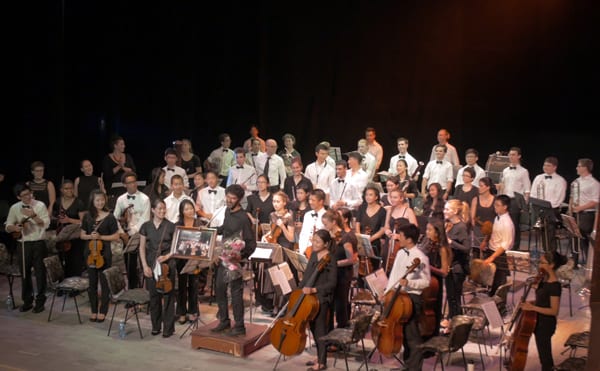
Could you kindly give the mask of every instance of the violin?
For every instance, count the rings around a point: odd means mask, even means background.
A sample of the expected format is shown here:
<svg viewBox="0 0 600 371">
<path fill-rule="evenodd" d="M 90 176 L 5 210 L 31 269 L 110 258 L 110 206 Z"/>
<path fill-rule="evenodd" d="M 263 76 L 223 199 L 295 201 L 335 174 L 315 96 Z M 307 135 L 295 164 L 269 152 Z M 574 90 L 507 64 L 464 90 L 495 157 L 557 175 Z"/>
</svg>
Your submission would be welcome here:
<svg viewBox="0 0 600 371">
<path fill-rule="evenodd" d="M 388 249 L 388 254 L 386 264 L 386 274 L 390 274 L 397 253 L 400 249 L 400 246 L 398 242 L 391 237 L 390 238 Z M 392 234 L 396 234 L 396 232 L 399 228 L 399 223 L 397 220 L 394 224 L 394 230 L 393 228 Z"/>
<path fill-rule="evenodd" d="M 271 223 L 271 231 L 266 237 L 267 242 L 270 243 L 277 243 L 277 241 L 279 237 L 282 233 L 283 232 L 281 227 L 280 227 L 275 223 Z"/>
<path fill-rule="evenodd" d="M 271 343 L 282 355 L 289 356 L 300 354 L 304 351 L 306 342 L 306 330 L 308 325 L 316 316 L 319 310 L 320 305 L 316 294 L 304 294 L 301 288 L 291 292 L 288 304 L 288 308 L 292 308 L 283 317 L 277 320 L 272 329 L 270 336 Z M 320 272 L 322 272 L 331 261 L 331 257 L 328 253 L 319 262 L 317 268 L 308 279 L 305 286 L 308 287 L 313 287 Z"/>
<path fill-rule="evenodd" d="M 173 288 L 172 282 L 169 277 L 170 269 L 168 263 L 161 263 L 161 274 L 158 278 L 155 286 L 157 291 L 164 294 L 167 294 L 171 292 Z"/>
<path fill-rule="evenodd" d="M 312 253 L 312 242 L 311 245 L 308 245 L 305 250 L 304 255 L 305 253 L 306 257 L 310 259 L 310 257 Z M 316 231 L 316 226 L 317 225 L 313 226 L 313 235 L 312 233 L 313 237 Z"/>
<path fill-rule="evenodd" d="M 371 334 L 374 341 L 379 352 L 386 357 L 390 357 L 396 354 L 401 350 L 403 343 L 403 324 L 409 320 L 413 310 L 413 305 L 408 293 L 401 291 L 401 286 L 388 291 L 384 296 L 384 300 L 383 304 L 384 310 L 382 316 L 372 325 Z M 420 258 L 415 258 L 399 281 L 406 278 L 408 274 L 414 271 L 421 263 Z"/>
<path fill-rule="evenodd" d="M 514 312 L 510 322 L 509 331 L 510 331 L 515 323 L 517 324 L 511 338 L 510 355 L 508 371 L 520 371 L 524 370 L 526 364 L 530 338 L 535 329 L 537 321 L 537 312 L 533 311 L 522 310 L 520 305 Z M 544 277 L 545 273 L 541 271 L 533 279 L 526 288 L 522 298 L 521 303 L 524 303 L 530 290 L 533 285 L 537 285 Z"/>
<path fill-rule="evenodd" d="M 102 256 L 103 242 L 98 239 L 92 239 L 88 244 L 89 249 L 89 253 L 87 261 L 88 268 L 94 268 L 99 269 L 104 266 L 104 257 Z"/>
</svg>

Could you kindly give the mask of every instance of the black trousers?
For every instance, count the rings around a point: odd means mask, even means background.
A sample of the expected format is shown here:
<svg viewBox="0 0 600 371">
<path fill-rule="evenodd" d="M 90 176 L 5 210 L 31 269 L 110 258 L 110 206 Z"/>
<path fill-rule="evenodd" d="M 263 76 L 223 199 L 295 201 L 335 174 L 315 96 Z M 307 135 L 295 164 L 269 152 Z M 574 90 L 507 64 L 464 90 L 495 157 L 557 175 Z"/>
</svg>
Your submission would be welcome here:
<svg viewBox="0 0 600 371">
<path fill-rule="evenodd" d="M 129 253 L 126 253 L 124 257 L 128 280 L 128 289 L 136 288 L 140 288 L 140 280 L 138 270 L 139 255 L 137 250 Z"/>
<path fill-rule="evenodd" d="M 422 308 L 422 299 L 421 295 L 409 294 L 411 300 L 413 304 L 413 310 L 409 319 L 403 328 L 404 333 L 403 342 L 404 349 L 403 356 L 405 368 L 412 371 L 418 371 L 422 370 L 423 358 L 423 354 L 419 347 L 423 342 L 419 329 L 418 322 L 419 324 L 419 318 Z"/>
<path fill-rule="evenodd" d="M 105 264 L 101 269 L 93 268 L 87 268 L 89 280 L 89 285 L 88 292 L 91 310 L 93 314 L 99 313 L 106 315 L 108 311 L 109 303 L 109 289 L 107 280 L 103 272 L 108 266 Z M 100 308 L 98 305 L 98 282 L 100 282 L 101 287 Z"/>
<path fill-rule="evenodd" d="M 507 282 L 507 278 L 510 273 L 508 267 L 506 252 L 495 258 L 494 264 L 496 265 L 496 269 L 493 280 L 492 286 L 489 293 L 489 297 L 495 295 L 496 291 L 499 287 Z M 487 248 L 484 252 L 484 257 L 487 258 L 495 252 Z"/>
<path fill-rule="evenodd" d="M 218 307 L 217 318 L 222 322 L 230 322 L 228 307 L 228 300 L 227 291 L 230 287 L 234 319 L 236 328 L 245 328 L 244 321 L 243 288 L 243 280 L 241 276 L 238 278 L 228 282 L 227 273 L 228 269 L 221 264 L 219 264 L 216 269 L 216 299 Z"/>
<path fill-rule="evenodd" d="M 334 294 L 333 311 L 335 315 L 336 328 L 344 328 L 348 326 L 350 311 L 349 294 L 352 277 L 352 269 L 348 273 L 344 272 L 347 268 L 338 268 L 337 286 Z M 330 332 L 334 326 L 333 316 L 330 316 L 328 328 Z"/>
<path fill-rule="evenodd" d="M 554 368 L 551 339 L 556 330 L 556 318 L 544 316 L 538 314 L 538 320 L 534 331 L 536 344 L 538 351 L 539 359 L 542 367 L 541 371 L 552 371 Z"/>
<path fill-rule="evenodd" d="M 160 331 L 162 326 L 163 335 L 165 334 L 169 335 L 174 333 L 175 313 L 175 290 L 172 290 L 168 293 L 161 293 L 156 290 L 156 282 L 153 276 L 152 278 L 146 278 L 146 287 L 150 294 L 150 313 L 152 325 L 152 331 Z M 169 266 L 169 278 L 174 285 L 176 276 L 176 265 L 173 259 L 171 259 L 166 262 Z"/>
<path fill-rule="evenodd" d="M 17 242 L 18 248 L 18 258 L 20 271 L 22 275 L 22 299 L 25 305 L 32 305 L 34 298 L 33 283 L 32 279 L 31 268 L 34 268 L 36 278 L 37 294 L 35 298 L 37 305 L 44 305 L 46 298 L 47 281 L 46 274 L 46 270 L 42 260 L 48 255 L 46 242 L 42 240 L 35 241 Z M 22 270 L 24 266 L 25 271 Z"/>
<path fill-rule="evenodd" d="M 177 316 L 183 316 L 187 314 L 198 315 L 198 287 L 199 283 L 198 274 L 180 274 L 181 271 L 187 262 L 185 259 L 177 259 L 178 290 L 177 301 L 177 310 L 176 312 Z"/>
<path fill-rule="evenodd" d="M 325 365 L 327 364 L 327 353 L 326 344 L 322 341 L 319 340 L 320 338 L 328 333 L 329 319 L 331 317 L 330 310 L 330 302 L 325 300 L 320 300 L 319 310 L 316 316 L 312 322 L 310 322 L 310 328 L 317 347 L 317 353 L 318 363 Z"/>
<path fill-rule="evenodd" d="M 451 271 L 445 278 L 447 298 L 448 302 L 449 314 L 449 319 L 457 315 L 462 314 L 461 305 L 461 301 L 463 286 L 466 276 L 463 272 L 457 272 Z"/>
<path fill-rule="evenodd" d="M 521 236 L 520 223 L 521 209 L 518 203 L 514 197 L 509 200 L 511 200 L 508 211 L 514 226 L 514 233 L 513 250 L 520 250 L 520 244 Z"/>
<path fill-rule="evenodd" d="M 65 277 L 81 276 L 82 272 L 88 268 L 85 267 L 84 256 L 84 252 L 83 241 L 79 239 L 75 239 L 67 241 L 72 245 L 69 251 L 63 252 L 64 266 Z"/>
</svg>

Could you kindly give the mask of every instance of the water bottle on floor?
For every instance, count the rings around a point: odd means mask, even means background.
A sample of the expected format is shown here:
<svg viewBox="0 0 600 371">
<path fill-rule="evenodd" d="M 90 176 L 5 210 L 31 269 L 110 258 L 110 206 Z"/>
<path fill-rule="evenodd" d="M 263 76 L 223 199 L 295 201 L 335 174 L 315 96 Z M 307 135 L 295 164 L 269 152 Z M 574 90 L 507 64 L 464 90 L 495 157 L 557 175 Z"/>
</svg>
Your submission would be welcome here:
<svg viewBox="0 0 600 371">
<path fill-rule="evenodd" d="M 122 339 L 124 339 L 126 335 L 125 326 L 125 321 L 120 321 L 119 326 L 119 337 Z"/>
<path fill-rule="evenodd" d="M 13 308 L 13 299 L 11 295 L 8 295 L 6 301 L 7 308 L 8 310 L 12 310 Z"/>
</svg>

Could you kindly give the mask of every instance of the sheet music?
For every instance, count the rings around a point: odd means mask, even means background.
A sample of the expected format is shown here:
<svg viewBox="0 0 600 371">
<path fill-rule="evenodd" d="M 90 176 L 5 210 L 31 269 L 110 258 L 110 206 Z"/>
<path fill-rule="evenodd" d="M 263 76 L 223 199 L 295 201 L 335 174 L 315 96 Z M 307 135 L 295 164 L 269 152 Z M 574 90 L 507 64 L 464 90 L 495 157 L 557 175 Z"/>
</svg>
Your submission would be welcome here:
<svg viewBox="0 0 600 371">
<path fill-rule="evenodd" d="M 376 298 L 383 298 L 385 290 L 387 286 L 388 282 L 388 278 L 383 268 L 379 268 L 378 270 L 364 277 L 369 287 L 374 294 Z"/>
<path fill-rule="evenodd" d="M 494 301 L 490 299 L 490 301 L 482 303 L 481 307 L 485 314 L 492 329 L 498 328 L 503 326 L 503 320 L 501 315 Z"/>
<path fill-rule="evenodd" d="M 306 267 L 308 262 L 308 258 L 303 254 L 298 253 L 289 249 L 283 249 L 283 250 L 290 261 L 297 271 L 302 272 L 306 271 Z"/>
<path fill-rule="evenodd" d="M 270 260 L 272 250 L 267 248 L 256 247 L 254 252 L 253 253 L 249 258 L 250 260 L 257 259 Z"/>
<path fill-rule="evenodd" d="M 273 266 L 268 269 L 269 274 L 274 286 L 279 286 L 281 290 L 283 295 L 290 293 L 294 288 L 290 284 L 290 282 L 293 282 L 294 278 L 289 266 L 288 263 L 285 262 L 280 264 Z"/>
<path fill-rule="evenodd" d="M 371 258 L 376 258 L 372 246 L 370 242 L 370 235 L 364 234 L 356 233 L 356 235 L 358 242 L 357 248 L 359 256 L 365 256 Z"/>
</svg>

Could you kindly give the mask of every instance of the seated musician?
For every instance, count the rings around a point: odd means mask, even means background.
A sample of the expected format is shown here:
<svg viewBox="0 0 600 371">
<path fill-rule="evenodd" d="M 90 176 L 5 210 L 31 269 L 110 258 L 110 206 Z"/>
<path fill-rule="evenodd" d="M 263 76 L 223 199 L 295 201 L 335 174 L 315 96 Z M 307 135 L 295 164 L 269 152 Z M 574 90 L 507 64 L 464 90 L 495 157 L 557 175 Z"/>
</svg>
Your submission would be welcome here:
<svg viewBox="0 0 600 371">
<path fill-rule="evenodd" d="M 423 342 L 419 328 L 419 316 L 421 313 L 422 301 L 421 292 L 430 285 L 430 271 L 429 260 L 425 254 L 416 246 L 420 232 L 418 227 L 413 224 L 405 224 L 389 237 L 396 240 L 402 248 L 397 254 L 392 267 L 385 293 L 395 289 L 399 286 L 408 293 L 413 305 L 412 312 L 408 320 L 403 327 L 403 346 L 404 352 L 403 356 L 405 369 L 408 370 L 418 371 L 422 369 L 423 359 L 422 351 L 418 347 Z M 404 278 L 402 278 L 406 273 L 408 267 L 412 265 L 415 258 L 420 259 L 420 266 Z"/>
<path fill-rule="evenodd" d="M 549 371 L 554 370 L 551 339 L 556 330 L 557 318 L 559 311 L 562 288 L 555 271 L 561 266 L 566 263 L 566 258 L 555 251 L 551 252 L 550 251 L 542 255 L 539 262 L 539 271 L 544 273 L 544 279 L 539 283 L 535 293 L 535 301 L 522 303 L 521 310 L 534 311 L 538 313 L 534 332 L 537 349 L 542 371 Z"/>
<path fill-rule="evenodd" d="M 319 229 L 312 236 L 312 253 L 307 265 L 300 287 L 305 295 L 316 294 L 319 302 L 319 309 L 315 317 L 310 323 L 310 328 L 314 339 L 318 339 L 327 334 L 328 330 L 328 317 L 332 315 L 330 312 L 334 294 L 337 284 L 337 271 L 335 259 L 331 257 L 325 268 L 319 273 L 317 273 L 319 262 L 327 256 L 334 241 L 330 234 L 330 232 L 324 229 Z M 321 341 L 317 340 L 317 361 L 307 361 L 308 370 L 323 370 L 327 369 L 327 352 L 325 344 Z M 315 274 L 317 274 L 316 279 L 311 287 L 307 286 L 308 282 Z"/>
</svg>

